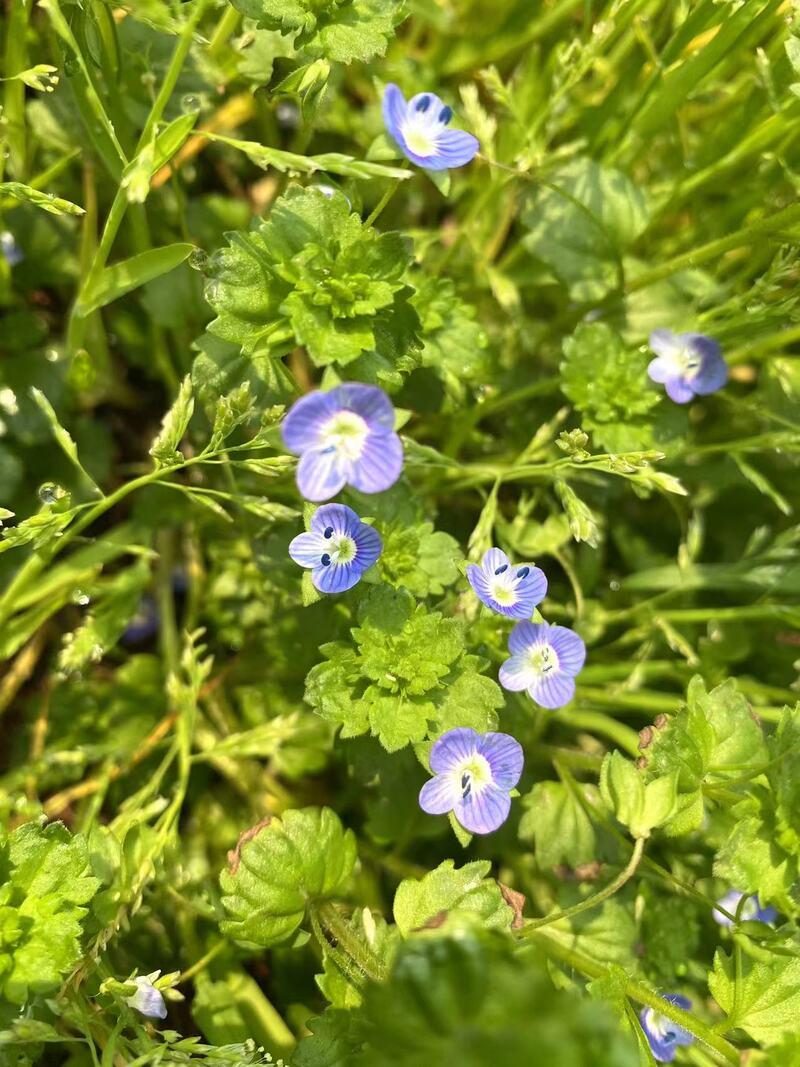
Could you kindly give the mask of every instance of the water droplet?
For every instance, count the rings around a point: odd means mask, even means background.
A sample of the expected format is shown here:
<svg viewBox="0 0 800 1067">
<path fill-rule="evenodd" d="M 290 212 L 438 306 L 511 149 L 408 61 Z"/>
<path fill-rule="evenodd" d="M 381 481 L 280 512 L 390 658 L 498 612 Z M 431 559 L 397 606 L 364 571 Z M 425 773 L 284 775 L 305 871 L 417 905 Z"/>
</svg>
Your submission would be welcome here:
<svg viewBox="0 0 800 1067">
<path fill-rule="evenodd" d="M 55 503 L 58 499 L 62 492 L 59 486 L 52 482 L 45 482 L 38 488 L 38 495 L 43 504 L 49 505 Z"/>
<path fill-rule="evenodd" d="M 45 352 L 45 356 L 46 360 L 52 363 L 58 362 L 62 357 L 62 353 L 58 348 L 50 347 Z"/>
<path fill-rule="evenodd" d="M 275 113 L 279 126 L 292 129 L 298 126 L 300 115 L 299 110 L 295 104 L 289 101 L 283 101 L 277 105 Z"/>
<path fill-rule="evenodd" d="M 181 98 L 181 109 L 186 113 L 196 113 L 201 111 L 203 107 L 203 103 L 202 98 L 194 94 L 188 93 Z"/>
<path fill-rule="evenodd" d="M 84 591 L 80 589 L 76 589 L 72 595 L 71 600 L 74 604 L 81 606 L 87 606 L 90 602 L 90 596 Z"/>
<path fill-rule="evenodd" d="M 615 592 L 619 591 L 621 587 L 620 582 L 613 578 L 609 583 L 609 587 L 611 591 Z"/>
<path fill-rule="evenodd" d="M 96 644 L 92 646 L 90 654 L 90 658 L 92 662 L 98 662 L 102 659 L 104 650 L 101 645 Z"/>
<path fill-rule="evenodd" d="M 208 254 L 202 248 L 195 248 L 190 254 L 188 264 L 194 269 L 200 271 L 204 271 L 209 261 Z"/>
</svg>

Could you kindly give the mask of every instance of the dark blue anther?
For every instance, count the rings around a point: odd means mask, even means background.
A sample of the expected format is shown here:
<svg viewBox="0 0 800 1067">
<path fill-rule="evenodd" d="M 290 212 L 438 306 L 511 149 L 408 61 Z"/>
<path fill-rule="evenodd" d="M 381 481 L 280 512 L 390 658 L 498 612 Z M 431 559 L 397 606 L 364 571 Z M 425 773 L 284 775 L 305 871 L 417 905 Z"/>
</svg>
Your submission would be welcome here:
<svg viewBox="0 0 800 1067">
<path fill-rule="evenodd" d="M 462 792 L 462 796 L 465 800 L 469 794 L 471 790 L 471 779 L 469 773 L 463 774 L 461 780 Z"/>
<path fill-rule="evenodd" d="M 415 110 L 421 112 L 425 112 L 430 105 L 431 99 L 429 95 L 425 94 L 418 100 L 415 106 Z"/>
<path fill-rule="evenodd" d="M 494 573 L 496 574 L 494 575 L 499 575 L 506 571 L 508 568 L 508 564 L 504 564 L 496 569 Z"/>
<path fill-rule="evenodd" d="M 331 525 L 325 529 L 323 536 L 327 539 L 330 539 L 334 533 L 334 529 Z"/>
<path fill-rule="evenodd" d="M 328 567 L 331 563 L 331 558 L 328 553 L 324 553 L 321 558 L 322 565 Z"/>
<path fill-rule="evenodd" d="M 522 568 L 517 572 L 517 578 L 522 579 L 526 578 L 530 572 L 530 568 L 526 566 Z"/>
<path fill-rule="evenodd" d="M 444 106 L 441 110 L 439 114 L 439 121 L 443 124 L 448 124 L 452 117 L 453 113 L 452 109 L 448 106 Z"/>
<path fill-rule="evenodd" d="M 330 445 L 323 449 L 321 454 L 330 454 L 336 451 L 336 445 Z"/>
</svg>

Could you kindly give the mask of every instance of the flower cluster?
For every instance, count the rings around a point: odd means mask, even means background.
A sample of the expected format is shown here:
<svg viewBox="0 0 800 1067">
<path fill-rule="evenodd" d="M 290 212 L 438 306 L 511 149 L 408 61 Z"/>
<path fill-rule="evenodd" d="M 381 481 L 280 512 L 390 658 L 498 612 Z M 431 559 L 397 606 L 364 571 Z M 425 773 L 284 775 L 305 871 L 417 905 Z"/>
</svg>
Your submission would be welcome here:
<svg viewBox="0 0 800 1067">
<path fill-rule="evenodd" d="M 557 709 L 570 702 L 575 692 L 574 678 L 583 666 L 586 654 L 584 641 L 569 628 L 544 622 L 535 624 L 529 621 L 535 607 L 543 600 L 547 590 L 547 579 L 542 570 L 531 563 L 512 564 L 507 555 L 497 548 L 490 548 L 484 555 L 480 565 L 470 564 L 467 568 L 467 577 L 478 598 L 495 613 L 522 620 L 515 626 L 509 638 L 509 657 L 500 668 L 499 678 L 501 685 L 509 691 L 527 691 L 531 698 L 546 709 Z"/>
</svg>

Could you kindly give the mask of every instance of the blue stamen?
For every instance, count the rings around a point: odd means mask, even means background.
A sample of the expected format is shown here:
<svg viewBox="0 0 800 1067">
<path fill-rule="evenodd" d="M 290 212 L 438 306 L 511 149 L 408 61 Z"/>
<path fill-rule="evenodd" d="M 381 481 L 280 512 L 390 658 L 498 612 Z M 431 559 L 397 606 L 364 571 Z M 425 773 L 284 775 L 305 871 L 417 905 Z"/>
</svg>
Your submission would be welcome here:
<svg viewBox="0 0 800 1067">
<path fill-rule="evenodd" d="M 417 102 L 415 106 L 415 110 L 421 112 L 425 112 L 430 105 L 431 99 L 429 95 L 425 94 Z"/>
<path fill-rule="evenodd" d="M 496 569 L 494 573 L 496 574 L 494 575 L 499 575 L 506 571 L 508 568 L 508 564 L 504 564 Z"/>
<path fill-rule="evenodd" d="M 331 445 L 323 449 L 321 454 L 328 454 L 332 453 L 336 451 L 336 445 Z"/>
<path fill-rule="evenodd" d="M 330 539 L 334 533 L 334 529 L 331 525 L 325 529 L 323 536 L 327 539 Z"/>
<path fill-rule="evenodd" d="M 517 572 L 517 578 L 522 579 L 526 578 L 530 572 L 530 568 L 526 566 L 522 568 Z"/>
<path fill-rule="evenodd" d="M 444 106 L 441 110 L 439 114 L 439 121 L 443 124 L 448 124 L 452 117 L 453 113 L 452 109 L 448 106 Z"/>
<path fill-rule="evenodd" d="M 462 796 L 465 800 L 469 794 L 471 790 L 471 779 L 469 773 L 463 774 L 461 780 L 462 792 Z"/>
<path fill-rule="evenodd" d="M 328 553 L 324 553 L 321 558 L 322 565 L 328 567 L 331 563 L 331 558 Z"/>
</svg>

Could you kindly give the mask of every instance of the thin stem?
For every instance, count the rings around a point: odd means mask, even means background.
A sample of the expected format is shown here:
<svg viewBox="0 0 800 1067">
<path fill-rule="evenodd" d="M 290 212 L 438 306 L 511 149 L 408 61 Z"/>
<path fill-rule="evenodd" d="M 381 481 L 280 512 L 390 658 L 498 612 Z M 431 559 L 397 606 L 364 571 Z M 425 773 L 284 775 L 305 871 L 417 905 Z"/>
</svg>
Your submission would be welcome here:
<svg viewBox="0 0 800 1067">
<path fill-rule="evenodd" d="M 197 974 L 204 970 L 227 946 L 226 940 L 221 940 L 214 945 L 210 950 L 186 970 L 182 972 L 178 980 L 180 984 L 190 980 Z"/>
<path fill-rule="evenodd" d="M 642 982 L 632 978 L 627 978 L 624 989 L 627 996 L 645 1006 L 650 1007 L 693 1034 L 698 1041 L 714 1050 L 722 1062 L 738 1067 L 740 1060 L 739 1051 L 728 1041 L 694 1016 L 661 997 L 658 993 Z M 588 977 L 594 979 L 608 978 L 608 968 L 579 951 L 566 945 L 558 932 L 549 930 L 535 930 L 533 936 L 547 954 Z"/>
<path fill-rule="evenodd" d="M 605 887 L 584 900 L 568 908 L 560 910 L 538 919 L 529 921 L 519 933 L 521 937 L 528 937 L 537 930 L 563 919 L 569 919 L 595 907 L 612 896 L 628 882 L 635 872 L 642 858 L 645 839 L 637 837 L 631 857 L 627 865 L 614 880 Z"/>
<path fill-rule="evenodd" d="M 372 226 L 388 204 L 401 184 L 402 179 L 397 178 L 392 180 L 375 207 L 366 220 L 365 226 Z"/>
</svg>

